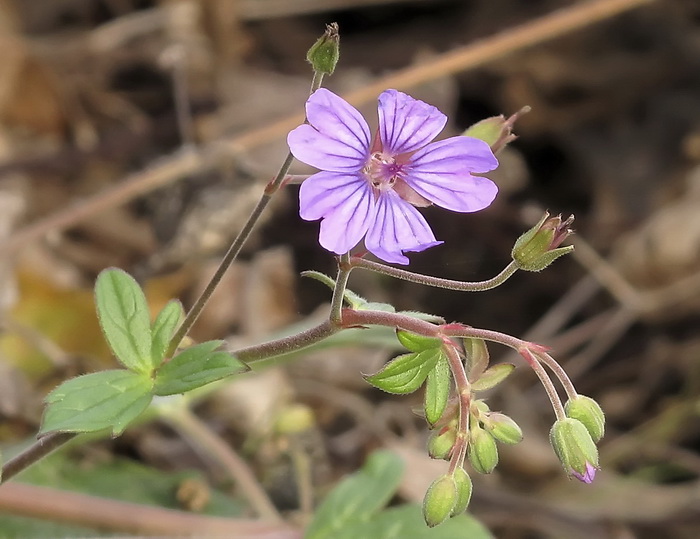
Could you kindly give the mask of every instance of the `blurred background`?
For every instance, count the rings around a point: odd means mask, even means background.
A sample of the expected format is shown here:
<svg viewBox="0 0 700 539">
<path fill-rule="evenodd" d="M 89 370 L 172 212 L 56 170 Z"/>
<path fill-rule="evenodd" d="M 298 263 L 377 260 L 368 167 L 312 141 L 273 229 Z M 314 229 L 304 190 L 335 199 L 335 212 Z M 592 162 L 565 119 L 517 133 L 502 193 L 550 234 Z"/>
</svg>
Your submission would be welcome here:
<svg viewBox="0 0 700 539">
<path fill-rule="evenodd" d="M 451 118 L 444 136 L 457 134 L 482 118 L 533 107 L 516 125 L 517 140 L 500 155 L 501 167 L 492 175 L 501 192 L 493 206 L 472 216 L 428 208 L 425 212 L 442 246 L 411 256 L 411 270 L 467 281 L 490 278 L 509 262 L 512 243 L 546 211 L 576 215 L 576 252 L 539 274 L 518 274 L 495 291 L 465 295 L 354 272 L 349 287 L 367 298 L 534 340 L 552 347 L 581 393 L 597 398 L 607 413 L 608 431 L 601 445 L 602 471 L 591 487 L 567 480 L 547 441 L 554 414 L 535 377 L 505 350 L 491 347 L 492 360 L 517 362 L 516 374 L 489 396 L 490 407 L 513 416 L 526 434 L 522 444 L 502 449 L 500 467 L 489 477 L 476 477 L 471 512 L 499 538 L 692 538 L 700 536 L 700 4 L 695 0 L 573 2 L 561 0 L 325 0 L 0 0 L 0 324 L 0 443 L 8 448 L 32 439 L 38 429 L 44 395 L 65 378 L 113 366 L 94 316 L 91 287 L 98 272 L 109 265 L 125 268 L 145 285 L 154 312 L 173 296 L 190 305 L 285 156 L 285 134 L 300 122 L 312 74 L 304 55 L 329 22 L 339 22 L 341 63 L 325 85 L 340 94 L 350 94 L 372 125 L 376 114 L 376 86 L 399 70 L 417 75 L 398 88 L 438 107 Z M 355 340 L 342 347 L 321 350 L 226 384 L 197 405 L 198 418 L 243 456 L 278 508 L 300 523 L 310 506 L 299 498 L 297 456 L 312 464 L 304 480 L 318 498 L 344 475 L 357 469 L 373 449 L 389 446 L 410 464 L 397 501 L 417 502 L 444 466 L 425 457 L 426 424 L 414 412 L 421 395 L 397 398 L 373 390 L 361 379 L 397 353 L 385 340 Z M 330 291 L 298 274 L 308 268 L 333 273 L 335 262 L 317 243 L 318 224 L 299 220 L 295 185 L 279 194 L 192 333 L 196 340 L 227 338 L 233 349 L 320 319 L 326 314 Z M 77 446 L 25 480 L 49 486 L 197 510 L 180 491 L 187 479 L 213 500 L 215 487 L 232 492 L 172 427 L 154 423 L 129 429 L 121 438 Z M 604 12 L 589 10 L 554 38 L 537 22 L 559 9 L 578 10 L 595 5 Z M 134 466 L 132 485 L 163 485 L 163 498 L 144 500 L 116 479 Z M 456 51 L 464 51 L 459 67 L 424 73 Z M 300 427 L 278 429 L 289 410 L 302 411 Z M 470 49 L 504 45 L 477 62 L 467 59 Z M 9 536 L 32 536 L 14 520 L 2 517 Z M 507 40 L 513 27 L 530 33 L 529 44 Z M 294 173 L 313 172 L 297 164 Z"/>
</svg>

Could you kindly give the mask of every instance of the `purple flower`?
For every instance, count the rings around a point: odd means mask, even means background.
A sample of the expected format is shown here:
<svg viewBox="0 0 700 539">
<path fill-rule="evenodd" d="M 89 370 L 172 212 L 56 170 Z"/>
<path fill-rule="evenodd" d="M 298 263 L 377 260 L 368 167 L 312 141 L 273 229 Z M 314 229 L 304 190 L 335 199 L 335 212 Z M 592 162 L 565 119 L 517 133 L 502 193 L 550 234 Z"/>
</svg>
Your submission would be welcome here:
<svg viewBox="0 0 700 539">
<path fill-rule="evenodd" d="M 436 108 L 396 90 L 387 90 L 379 96 L 379 128 L 373 139 L 367 123 L 358 111 L 337 95 L 323 88 L 313 93 L 305 104 L 308 122 L 289 132 L 288 143 L 292 153 L 298 160 L 322 170 L 304 181 L 300 190 L 300 216 L 307 221 L 321 219 L 319 242 L 324 248 L 337 254 L 348 253 L 364 236 L 366 249 L 387 262 L 408 264 L 404 251 L 418 252 L 439 244 L 425 219 L 414 207 L 433 204 L 458 212 L 474 212 L 487 207 L 497 195 L 497 186 L 489 179 L 471 175 L 492 170 L 499 165 L 488 145 L 481 140 L 462 136 L 431 142 L 444 128 L 447 118 Z"/>
<path fill-rule="evenodd" d="M 585 466 L 585 473 L 580 473 L 576 471 L 572 471 L 571 475 L 580 481 L 588 484 L 592 483 L 595 477 L 597 469 L 592 464 L 587 462 Z"/>
</svg>

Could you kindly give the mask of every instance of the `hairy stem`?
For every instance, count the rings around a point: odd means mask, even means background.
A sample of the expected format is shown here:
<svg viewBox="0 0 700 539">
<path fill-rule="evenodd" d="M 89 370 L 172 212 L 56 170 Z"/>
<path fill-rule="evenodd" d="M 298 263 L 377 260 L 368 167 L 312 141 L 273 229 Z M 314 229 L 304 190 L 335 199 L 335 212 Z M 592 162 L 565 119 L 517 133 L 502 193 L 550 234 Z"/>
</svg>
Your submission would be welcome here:
<svg viewBox="0 0 700 539">
<path fill-rule="evenodd" d="M 332 298 L 329 318 L 331 323 L 334 325 L 340 325 L 341 321 L 341 314 L 345 292 L 352 267 L 349 264 L 350 257 L 348 253 L 339 256 L 338 271 Z"/>
<path fill-rule="evenodd" d="M 488 280 L 476 282 L 470 282 L 445 279 L 419 274 L 396 268 L 391 267 L 377 262 L 369 261 L 359 257 L 351 257 L 350 262 L 351 266 L 368 270 L 407 281 L 434 287 L 459 291 L 485 291 L 496 287 L 502 284 L 518 270 L 516 263 L 512 261 L 499 274 Z"/>
<path fill-rule="evenodd" d="M 453 450 L 449 465 L 448 473 L 452 474 L 463 464 L 469 441 L 469 422 L 472 392 L 463 363 L 453 343 L 449 338 L 443 337 L 443 349 L 447 357 L 448 361 L 453 377 L 459 400 L 459 422 L 456 441 Z"/>
<path fill-rule="evenodd" d="M 165 357 L 171 357 L 175 352 L 181 341 L 191 329 L 226 272 L 237 257 L 272 197 L 281 187 L 294 159 L 290 151 L 274 179 L 269 183 L 257 204 L 248 218 L 242 229 L 232 243 L 214 274 L 202 293 L 197 299 L 170 341 Z M 311 94 L 320 87 L 324 75 L 314 71 L 310 92 Z"/>
<path fill-rule="evenodd" d="M 561 383 L 569 399 L 575 398 L 578 394 L 569 376 L 557 361 L 548 354 L 546 353 L 535 353 L 536 357 L 550 369 Z"/>
<path fill-rule="evenodd" d="M 74 438 L 76 434 L 71 433 L 53 432 L 42 437 L 36 442 L 25 450 L 6 462 L 2 468 L 2 475 L 0 479 L 0 483 L 4 483 L 31 465 L 44 457 Z"/>
<path fill-rule="evenodd" d="M 557 420 L 561 420 L 566 418 L 564 407 L 561 400 L 551 379 L 537 358 L 529 348 L 524 347 L 518 351 L 534 371 L 544 388 L 554 410 Z"/>
</svg>

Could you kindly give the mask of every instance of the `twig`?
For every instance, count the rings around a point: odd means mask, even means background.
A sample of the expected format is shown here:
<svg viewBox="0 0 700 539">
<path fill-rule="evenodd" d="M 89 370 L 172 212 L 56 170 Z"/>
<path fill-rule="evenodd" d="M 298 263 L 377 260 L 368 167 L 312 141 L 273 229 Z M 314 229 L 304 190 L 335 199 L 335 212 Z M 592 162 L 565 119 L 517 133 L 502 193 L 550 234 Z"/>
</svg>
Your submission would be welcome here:
<svg viewBox="0 0 700 539">
<path fill-rule="evenodd" d="M 654 1 L 650 0 L 594 0 L 569 7 L 455 50 L 422 64 L 406 68 L 346 95 L 347 100 L 356 105 L 368 102 L 388 87 L 407 89 L 440 77 L 471 69 L 520 50 L 552 39 Z M 51 232 L 64 230 L 110 206 L 122 204 L 198 171 L 207 161 L 199 155 L 178 152 L 156 162 L 146 170 L 135 173 L 112 188 L 57 212 L 25 228 L 8 240 L 0 244 L 0 253 L 13 252 Z M 204 156 L 216 155 L 217 148 L 236 154 L 252 149 L 279 138 L 304 121 L 304 114 L 294 114 L 275 122 L 228 139 L 211 143 L 204 152 Z"/>
<path fill-rule="evenodd" d="M 0 488 L 0 511 L 16 515 L 31 517 L 119 532 L 151 536 L 155 535 L 171 537 L 190 536 L 203 537 L 235 537 L 241 539 L 301 539 L 302 535 L 300 531 L 282 523 L 205 516 L 174 510 L 101 498 L 84 494 L 19 483 L 11 483 Z"/>
<path fill-rule="evenodd" d="M 251 470 L 245 461 L 241 458 L 218 436 L 204 423 L 185 406 L 172 410 L 163 407 L 161 417 L 165 420 L 186 439 L 203 459 L 210 463 L 214 461 L 218 468 L 222 468 L 226 473 L 236 484 L 244 494 L 259 516 L 266 520 L 276 522 L 283 522 L 282 518 Z"/>
</svg>

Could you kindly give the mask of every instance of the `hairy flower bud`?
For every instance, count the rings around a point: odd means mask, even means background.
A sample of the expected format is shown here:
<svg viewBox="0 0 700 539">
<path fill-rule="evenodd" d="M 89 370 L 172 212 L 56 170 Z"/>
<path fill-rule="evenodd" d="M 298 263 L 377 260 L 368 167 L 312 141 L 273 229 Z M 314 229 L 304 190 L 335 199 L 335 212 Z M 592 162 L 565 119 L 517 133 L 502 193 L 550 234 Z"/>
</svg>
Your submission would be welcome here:
<svg viewBox="0 0 700 539">
<path fill-rule="evenodd" d="M 558 258 L 572 251 L 574 246 L 558 247 L 573 232 L 569 227 L 575 218 L 571 216 L 562 222 L 561 216 L 550 217 L 546 211 L 543 218 L 532 228 L 519 237 L 514 246 L 511 255 L 521 270 L 537 272 L 545 268 Z"/>
<path fill-rule="evenodd" d="M 478 427 L 474 427 L 470 432 L 470 436 L 468 448 L 468 458 L 472 466 L 477 473 L 487 474 L 491 473 L 495 468 L 498 463 L 499 458 L 496 443 L 492 435 Z"/>
<path fill-rule="evenodd" d="M 307 60 L 312 66 L 315 72 L 329 75 L 333 73 L 339 59 L 339 36 L 337 23 L 328 24 L 325 32 L 307 52 Z"/>
<path fill-rule="evenodd" d="M 423 504 L 423 514 L 426 524 L 430 527 L 436 526 L 449 518 L 458 501 L 459 495 L 457 485 L 454 479 L 451 475 L 446 474 L 440 477 L 433 482 L 426 493 Z"/>
<path fill-rule="evenodd" d="M 523 436 L 522 431 L 515 421 L 505 414 L 496 412 L 488 414 L 484 421 L 484 426 L 489 433 L 497 440 L 505 444 L 514 445 L 522 441 Z"/>
<path fill-rule="evenodd" d="M 468 128 L 462 135 L 479 139 L 489 144 L 493 152 L 496 153 L 518 137 L 511 132 L 516 120 L 521 116 L 531 110 L 530 106 L 526 106 L 506 119 L 503 115 L 488 118 L 480 121 Z"/>
<path fill-rule="evenodd" d="M 550 441 L 567 474 L 578 479 L 583 482 L 588 483 L 592 482 L 598 467 L 598 450 L 589 432 L 582 422 L 576 419 L 567 418 L 555 422 L 550 432 Z"/>
<path fill-rule="evenodd" d="M 453 475 L 454 480 L 457 487 L 457 500 L 450 516 L 455 516 L 464 512 L 467 508 L 471 499 L 472 489 L 472 481 L 470 477 L 463 468 L 457 468 Z"/>
<path fill-rule="evenodd" d="M 432 433 L 428 441 L 428 452 L 430 457 L 434 459 L 441 459 L 448 460 L 450 459 L 457 435 L 456 426 L 451 425 L 442 428 Z"/>
<path fill-rule="evenodd" d="M 605 418 L 604 413 L 599 404 L 594 400 L 589 397 L 578 395 L 565 403 L 565 410 L 567 417 L 579 420 L 586 427 L 594 442 L 598 442 L 604 435 L 605 425 Z"/>
</svg>

